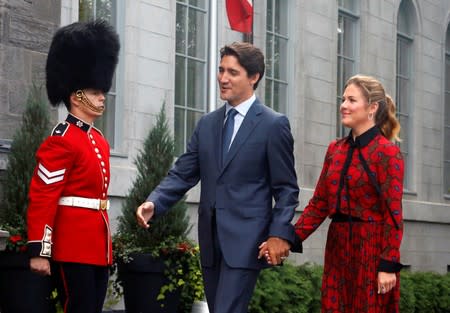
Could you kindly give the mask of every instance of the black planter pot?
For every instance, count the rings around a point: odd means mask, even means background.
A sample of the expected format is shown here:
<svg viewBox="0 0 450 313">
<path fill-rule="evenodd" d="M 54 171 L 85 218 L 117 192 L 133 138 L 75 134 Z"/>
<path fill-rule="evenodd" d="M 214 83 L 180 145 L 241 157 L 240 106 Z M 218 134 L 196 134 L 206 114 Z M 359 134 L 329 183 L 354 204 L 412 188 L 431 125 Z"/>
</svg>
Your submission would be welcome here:
<svg viewBox="0 0 450 313">
<path fill-rule="evenodd" d="M 130 256 L 134 259 L 129 263 L 118 263 L 118 274 L 122 282 L 123 287 L 125 308 L 127 313 L 175 313 L 180 300 L 180 290 L 170 293 L 166 293 L 165 301 L 156 300 L 162 286 L 169 283 L 163 272 L 165 267 L 163 259 L 154 259 L 150 254 L 134 254 Z"/>
<path fill-rule="evenodd" d="M 52 282 L 51 277 L 48 276 L 44 277 L 30 271 L 29 266 L 29 257 L 24 253 L 0 252 L 0 313 L 55 313 L 55 303 L 51 300 Z"/>
</svg>

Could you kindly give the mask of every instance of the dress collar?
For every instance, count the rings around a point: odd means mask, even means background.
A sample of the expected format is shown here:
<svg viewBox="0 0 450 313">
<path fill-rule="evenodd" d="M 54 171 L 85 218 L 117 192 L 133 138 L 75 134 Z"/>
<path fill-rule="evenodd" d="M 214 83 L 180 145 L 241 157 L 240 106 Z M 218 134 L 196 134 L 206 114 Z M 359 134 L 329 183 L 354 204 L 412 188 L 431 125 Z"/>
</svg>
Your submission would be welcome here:
<svg viewBox="0 0 450 313">
<path fill-rule="evenodd" d="M 346 140 L 352 147 L 359 147 L 359 148 L 363 147 L 367 145 L 379 134 L 380 134 L 380 131 L 378 126 L 374 126 L 359 136 L 357 136 L 354 140 L 352 135 L 352 131 L 351 130 Z"/>
</svg>

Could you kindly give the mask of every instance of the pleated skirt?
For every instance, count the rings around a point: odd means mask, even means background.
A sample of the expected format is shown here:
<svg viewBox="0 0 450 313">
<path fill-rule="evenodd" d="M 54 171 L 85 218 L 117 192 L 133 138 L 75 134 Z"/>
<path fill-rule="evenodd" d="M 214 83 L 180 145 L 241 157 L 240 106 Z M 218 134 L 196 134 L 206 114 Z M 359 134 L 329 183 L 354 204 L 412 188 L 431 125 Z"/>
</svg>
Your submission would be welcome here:
<svg viewBox="0 0 450 313">
<path fill-rule="evenodd" d="M 382 251 L 383 233 L 383 223 L 361 222 L 351 222 L 346 221 L 340 222 L 333 221 L 329 228 L 325 254 L 324 271 L 322 283 L 322 313 L 398 313 L 400 294 L 399 275 L 397 274 L 397 284 L 395 288 L 386 294 L 378 294 L 377 281 L 377 268 L 380 261 L 380 255 Z"/>
</svg>

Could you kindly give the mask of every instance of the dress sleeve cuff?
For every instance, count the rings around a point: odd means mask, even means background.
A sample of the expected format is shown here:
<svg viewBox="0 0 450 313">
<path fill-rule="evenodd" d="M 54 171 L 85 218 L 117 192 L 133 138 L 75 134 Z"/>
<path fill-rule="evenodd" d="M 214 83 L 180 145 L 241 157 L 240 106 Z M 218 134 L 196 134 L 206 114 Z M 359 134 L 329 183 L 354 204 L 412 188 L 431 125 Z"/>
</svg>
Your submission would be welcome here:
<svg viewBox="0 0 450 313">
<path fill-rule="evenodd" d="M 395 273 L 399 272 L 402 268 L 404 266 L 400 263 L 396 262 L 388 261 L 384 259 L 381 259 L 378 268 L 378 272 L 382 272 Z"/>
<path fill-rule="evenodd" d="M 298 236 L 295 236 L 294 242 L 292 243 L 291 250 L 292 252 L 301 253 L 303 252 L 302 242 Z"/>
</svg>

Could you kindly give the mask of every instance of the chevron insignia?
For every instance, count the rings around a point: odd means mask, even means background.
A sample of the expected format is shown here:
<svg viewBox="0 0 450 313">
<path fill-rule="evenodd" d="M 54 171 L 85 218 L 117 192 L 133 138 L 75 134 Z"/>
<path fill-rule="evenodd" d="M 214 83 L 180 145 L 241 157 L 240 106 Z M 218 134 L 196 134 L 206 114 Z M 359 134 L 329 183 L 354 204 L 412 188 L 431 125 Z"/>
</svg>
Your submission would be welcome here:
<svg viewBox="0 0 450 313">
<path fill-rule="evenodd" d="M 40 178 L 47 184 L 50 184 L 58 182 L 63 180 L 66 169 L 57 170 L 52 172 L 48 170 L 40 163 L 38 167 L 38 171 L 37 173 Z"/>
</svg>

